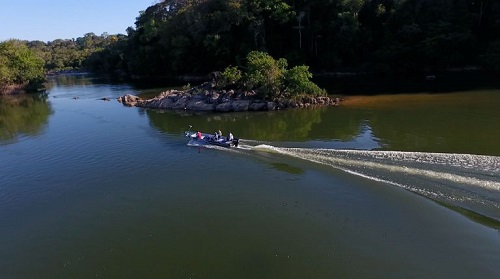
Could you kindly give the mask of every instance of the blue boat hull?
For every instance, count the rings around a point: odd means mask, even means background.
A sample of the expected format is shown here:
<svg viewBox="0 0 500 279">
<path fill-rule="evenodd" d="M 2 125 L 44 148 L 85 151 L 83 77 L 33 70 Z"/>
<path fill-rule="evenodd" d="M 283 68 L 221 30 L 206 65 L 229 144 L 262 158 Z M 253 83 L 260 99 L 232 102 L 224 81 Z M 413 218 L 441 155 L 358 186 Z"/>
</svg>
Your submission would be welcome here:
<svg viewBox="0 0 500 279">
<path fill-rule="evenodd" d="M 237 147 L 239 143 L 239 139 L 228 140 L 227 137 L 221 136 L 217 139 L 216 139 L 215 135 L 204 133 L 201 134 L 201 138 L 198 137 L 196 132 L 185 131 L 185 136 L 189 138 L 189 144 L 198 145 L 214 145 L 228 148 L 233 147 Z"/>
</svg>

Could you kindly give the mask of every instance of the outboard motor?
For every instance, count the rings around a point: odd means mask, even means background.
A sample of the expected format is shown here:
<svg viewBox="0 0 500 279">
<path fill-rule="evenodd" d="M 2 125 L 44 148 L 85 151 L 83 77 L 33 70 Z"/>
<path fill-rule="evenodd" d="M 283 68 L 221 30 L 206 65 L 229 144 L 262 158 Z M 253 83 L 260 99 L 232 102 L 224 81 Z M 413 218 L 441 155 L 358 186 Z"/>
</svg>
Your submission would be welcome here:
<svg viewBox="0 0 500 279">
<path fill-rule="evenodd" d="M 232 145 L 233 143 L 234 147 L 238 147 L 239 141 L 239 139 L 235 138 L 232 140 Z"/>
</svg>

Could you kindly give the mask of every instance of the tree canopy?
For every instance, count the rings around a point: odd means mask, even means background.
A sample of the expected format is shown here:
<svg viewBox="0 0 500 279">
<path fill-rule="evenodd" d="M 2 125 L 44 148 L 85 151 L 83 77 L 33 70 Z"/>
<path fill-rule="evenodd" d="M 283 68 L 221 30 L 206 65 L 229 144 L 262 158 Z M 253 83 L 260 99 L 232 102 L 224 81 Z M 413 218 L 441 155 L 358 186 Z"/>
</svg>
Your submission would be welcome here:
<svg viewBox="0 0 500 279">
<path fill-rule="evenodd" d="M 256 89 L 262 98 L 266 99 L 298 97 L 302 95 L 317 96 L 323 95 L 326 93 L 310 80 L 312 76 L 307 66 L 298 66 L 288 69 L 288 63 L 286 59 L 282 58 L 276 60 L 268 54 L 264 52 L 252 51 L 246 56 L 245 72 L 240 71 L 237 67 L 229 66 L 221 73 L 221 81 L 219 85 L 221 88 L 230 87 L 240 87 L 248 90 L 252 90 Z"/>
<path fill-rule="evenodd" d="M 229 65 L 244 67 L 249 52 L 256 51 L 266 53 L 273 57 L 282 57 L 292 66 L 307 65 L 313 73 L 348 71 L 418 73 L 472 67 L 485 69 L 500 70 L 500 0 L 164 0 L 147 7 L 136 19 L 135 26 L 127 28 L 127 35 L 97 35 L 89 33 L 80 38 L 68 40 L 56 40 L 52 42 L 26 42 L 28 46 L 46 61 L 45 68 L 49 70 L 85 67 L 92 69 L 138 77 L 174 77 L 188 74 L 205 75 L 213 71 L 220 71 Z M 298 67 L 295 71 L 305 73 L 304 69 Z"/>
<path fill-rule="evenodd" d="M 314 72 L 351 70 L 405 72 L 432 71 L 471 66 L 478 66 L 486 68 L 499 68 L 498 58 L 500 37 L 500 0 L 308 0 L 165 0 L 147 8 L 137 19 L 135 28 L 128 28 L 127 49 L 124 54 L 128 72 L 139 75 L 164 74 L 206 73 L 230 65 L 243 65 L 245 56 L 251 51 L 264 51 L 275 57 L 284 57 L 293 65 L 309 65 Z"/>
<path fill-rule="evenodd" d="M 110 66 L 106 64 L 117 58 L 113 56 L 120 45 L 124 43 L 126 39 L 126 35 L 111 35 L 104 33 L 99 36 L 93 33 L 88 33 L 83 36 L 75 39 L 59 39 L 45 43 L 46 42 L 36 41 L 25 42 L 26 45 L 44 59 L 45 63 L 45 68 L 47 72 L 66 70 L 79 69 L 85 67 L 92 69 L 110 71 L 122 66 L 117 62 Z"/>
<path fill-rule="evenodd" d="M 25 87 L 37 87 L 45 80 L 44 64 L 44 60 L 38 56 L 24 44 L 17 40 L 11 40 L 0 43 L 0 87 L 4 87 L 8 86 L 17 85 Z"/>
</svg>

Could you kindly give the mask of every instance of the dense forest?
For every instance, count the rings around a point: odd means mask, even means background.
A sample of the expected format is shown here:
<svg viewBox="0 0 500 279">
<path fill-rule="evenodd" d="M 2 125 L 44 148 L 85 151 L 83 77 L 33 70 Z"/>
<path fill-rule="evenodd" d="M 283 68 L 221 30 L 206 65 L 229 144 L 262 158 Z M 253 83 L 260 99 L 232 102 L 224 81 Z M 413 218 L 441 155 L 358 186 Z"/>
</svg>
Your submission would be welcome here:
<svg viewBox="0 0 500 279">
<path fill-rule="evenodd" d="M 34 41 L 26 42 L 28 47 L 44 59 L 46 72 L 55 72 L 63 70 L 69 70 L 92 67 L 99 69 L 106 70 L 106 65 L 100 65 L 100 61 L 112 61 L 110 55 L 107 50 L 112 49 L 116 49 L 120 42 L 124 43 L 126 40 L 126 35 L 109 35 L 105 33 L 99 36 L 92 33 L 88 33 L 76 39 L 59 39 L 45 43 L 41 41 Z M 112 68 L 120 66 L 118 62 L 113 62 Z M 93 61 L 98 58 L 99 62 Z"/>
<path fill-rule="evenodd" d="M 135 28 L 129 28 L 126 44 L 110 48 L 108 53 L 124 53 L 116 68 L 138 76 L 163 75 L 202 74 L 221 69 L 228 65 L 242 66 L 246 55 L 253 50 L 264 51 L 277 58 L 283 57 L 292 65 L 309 65 L 313 72 L 358 71 L 415 73 L 476 67 L 499 70 L 500 66 L 500 0 L 473 1 L 469 0 L 166 0 L 145 9 L 137 19 Z M 116 61 L 116 56 L 109 56 L 112 60 L 104 64 L 109 65 Z"/>
<path fill-rule="evenodd" d="M 273 57 L 286 59 L 289 65 L 307 65 L 313 73 L 331 72 L 426 73 L 454 69 L 469 69 L 500 70 L 500 0 L 163 0 L 140 12 L 134 27 L 128 27 L 126 35 L 97 35 L 90 33 L 76 39 L 57 40 L 47 43 L 38 41 L 22 42 L 31 50 L 45 61 L 45 71 L 54 71 L 83 68 L 130 77 L 175 77 L 181 75 L 205 75 L 214 71 L 222 71 L 226 66 L 244 67 L 247 55 L 252 51 L 266 52 Z"/>
<path fill-rule="evenodd" d="M 82 37 L 75 39 L 58 39 L 51 42 L 33 41 L 23 41 L 15 39 L 0 42 L 0 94 L 4 93 L 15 93 L 21 91 L 25 91 L 36 90 L 40 88 L 45 80 L 45 74 L 50 73 L 71 70 L 89 69 L 109 72 L 120 66 L 119 61 L 113 61 L 109 52 L 110 49 L 115 49 L 121 42 L 125 44 L 127 36 L 123 35 L 113 35 L 103 34 L 99 36 L 89 32 Z M 112 65 L 100 64 L 112 62 Z"/>
</svg>

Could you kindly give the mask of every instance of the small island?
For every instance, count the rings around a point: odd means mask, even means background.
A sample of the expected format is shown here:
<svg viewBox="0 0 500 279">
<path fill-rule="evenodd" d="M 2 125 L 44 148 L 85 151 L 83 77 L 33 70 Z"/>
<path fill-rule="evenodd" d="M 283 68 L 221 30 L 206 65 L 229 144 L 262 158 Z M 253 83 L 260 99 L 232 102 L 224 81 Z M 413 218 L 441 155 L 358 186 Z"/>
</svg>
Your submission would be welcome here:
<svg viewBox="0 0 500 279">
<path fill-rule="evenodd" d="M 153 98 L 149 99 L 143 99 L 137 96 L 128 94 L 118 98 L 118 101 L 127 106 L 132 106 L 155 109 L 181 110 L 198 111 L 233 112 L 244 111 L 264 111 L 277 110 L 291 108 L 305 108 L 313 106 L 326 106 L 339 105 L 340 98 L 331 98 L 327 96 L 311 97 L 305 97 L 300 100 L 292 99 L 280 98 L 272 100 L 264 100 L 254 97 L 258 94 L 254 91 L 232 90 L 219 90 L 215 89 L 212 83 L 206 82 L 199 86 L 185 91 L 179 90 L 168 90 Z"/>
<path fill-rule="evenodd" d="M 268 54 L 263 52 L 253 51 L 248 54 L 244 73 L 236 67 L 229 66 L 222 72 L 211 73 L 212 81 L 184 90 L 168 90 L 151 99 L 145 99 L 129 94 L 119 97 L 118 101 L 127 106 L 134 106 L 147 108 L 198 111 L 215 111 L 220 112 L 276 110 L 290 108 L 301 108 L 313 106 L 338 105 L 340 99 L 327 97 L 326 91 L 320 88 L 309 79 L 313 77 L 307 66 L 296 66 L 287 70 L 287 61 L 282 58 L 276 60 Z"/>
</svg>

